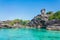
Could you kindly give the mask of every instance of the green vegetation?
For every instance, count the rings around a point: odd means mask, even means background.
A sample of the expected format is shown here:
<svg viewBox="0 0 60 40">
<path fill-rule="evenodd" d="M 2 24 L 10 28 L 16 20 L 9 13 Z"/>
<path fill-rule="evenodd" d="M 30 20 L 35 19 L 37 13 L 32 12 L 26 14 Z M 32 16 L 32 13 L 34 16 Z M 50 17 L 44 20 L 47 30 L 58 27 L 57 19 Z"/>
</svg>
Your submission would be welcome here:
<svg viewBox="0 0 60 40">
<path fill-rule="evenodd" d="M 52 14 L 49 16 L 49 20 L 58 19 L 60 19 L 60 11 L 58 11 L 54 13 L 53 12 L 49 12 L 46 14 Z"/>
<path fill-rule="evenodd" d="M 19 19 L 15 19 L 13 20 L 8 24 L 13 25 L 16 23 L 20 23 L 18 24 L 25 26 L 31 21 L 27 20 L 23 20 Z"/>
</svg>

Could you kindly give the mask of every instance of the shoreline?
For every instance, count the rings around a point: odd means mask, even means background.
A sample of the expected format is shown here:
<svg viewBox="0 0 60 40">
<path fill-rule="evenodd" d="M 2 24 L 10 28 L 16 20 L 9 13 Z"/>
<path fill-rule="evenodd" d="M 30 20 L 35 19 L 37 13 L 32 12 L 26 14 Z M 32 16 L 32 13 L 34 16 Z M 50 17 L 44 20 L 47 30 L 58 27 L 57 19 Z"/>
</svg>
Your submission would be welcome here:
<svg viewBox="0 0 60 40">
<path fill-rule="evenodd" d="M 23 29 L 21 28 L 26 29 L 36 29 L 40 30 L 45 28 L 40 28 L 30 27 L 24 26 L 22 27 L 10 27 L 12 28 L 8 27 L 9 28 L 5 27 L 0 27 L 0 29 Z M 57 28 L 53 29 L 55 28 L 46 28 L 45 30 L 57 31 L 60 31 L 60 29 L 55 29 Z"/>
</svg>

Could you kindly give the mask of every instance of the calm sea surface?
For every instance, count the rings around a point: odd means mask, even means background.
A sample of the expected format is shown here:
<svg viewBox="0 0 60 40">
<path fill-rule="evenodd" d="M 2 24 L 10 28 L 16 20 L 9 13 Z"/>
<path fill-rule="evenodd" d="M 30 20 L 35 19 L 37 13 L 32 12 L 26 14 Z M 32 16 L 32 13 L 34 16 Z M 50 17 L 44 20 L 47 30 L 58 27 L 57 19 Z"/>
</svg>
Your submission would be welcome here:
<svg viewBox="0 0 60 40">
<path fill-rule="evenodd" d="M 16 29 L 0 29 L 0 40 L 60 40 L 60 31 L 54 31 L 42 29 L 35 29 L 23 28 L 17 29 L 19 28 L 14 28 Z"/>
</svg>

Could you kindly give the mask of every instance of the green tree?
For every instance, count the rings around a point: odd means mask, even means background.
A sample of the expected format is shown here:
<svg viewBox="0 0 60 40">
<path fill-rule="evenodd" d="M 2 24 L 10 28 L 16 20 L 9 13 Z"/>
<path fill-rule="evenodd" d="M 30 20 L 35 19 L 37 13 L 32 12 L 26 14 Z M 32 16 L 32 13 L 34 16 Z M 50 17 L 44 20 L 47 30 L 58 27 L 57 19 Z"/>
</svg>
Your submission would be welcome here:
<svg viewBox="0 0 60 40">
<path fill-rule="evenodd" d="M 55 18 L 56 19 L 60 19 L 60 11 L 58 11 L 54 14 Z"/>
<path fill-rule="evenodd" d="M 60 19 L 60 11 L 55 12 L 53 15 L 52 14 L 49 18 L 49 20 L 56 19 Z"/>
<path fill-rule="evenodd" d="M 13 25 L 16 23 L 20 23 L 18 24 L 25 26 L 31 21 L 27 20 L 23 20 L 19 19 L 15 19 L 8 24 Z"/>
</svg>

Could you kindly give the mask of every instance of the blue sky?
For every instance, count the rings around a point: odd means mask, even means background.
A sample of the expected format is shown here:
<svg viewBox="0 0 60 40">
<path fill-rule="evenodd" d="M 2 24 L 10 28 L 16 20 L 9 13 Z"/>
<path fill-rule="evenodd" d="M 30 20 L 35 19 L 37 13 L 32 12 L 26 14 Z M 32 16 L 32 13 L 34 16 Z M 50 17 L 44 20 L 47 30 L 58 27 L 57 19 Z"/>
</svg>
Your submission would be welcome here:
<svg viewBox="0 0 60 40">
<path fill-rule="evenodd" d="M 55 12 L 59 10 L 60 10 L 60 0 L 0 0 L 0 20 L 10 20 L 17 19 L 30 20 L 35 16 L 39 14 L 40 14 L 40 10 L 44 8 L 45 8 L 47 13 L 47 11 L 51 11 Z"/>
</svg>

